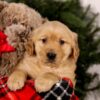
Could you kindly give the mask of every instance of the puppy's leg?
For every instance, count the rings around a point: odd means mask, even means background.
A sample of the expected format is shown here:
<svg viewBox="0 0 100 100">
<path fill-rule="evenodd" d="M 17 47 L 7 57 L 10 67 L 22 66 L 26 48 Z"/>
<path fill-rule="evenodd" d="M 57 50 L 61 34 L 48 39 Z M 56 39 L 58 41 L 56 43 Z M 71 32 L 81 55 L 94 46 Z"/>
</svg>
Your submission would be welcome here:
<svg viewBox="0 0 100 100">
<path fill-rule="evenodd" d="M 14 91 L 18 89 L 21 89 L 23 87 L 26 80 L 27 75 L 24 71 L 17 69 L 9 76 L 7 83 L 9 89 Z"/>
<path fill-rule="evenodd" d="M 45 92 L 50 90 L 54 84 L 58 82 L 59 81 L 59 77 L 52 73 L 45 73 L 45 74 L 39 77 L 35 80 L 35 88 L 37 92 Z"/>
</svg>

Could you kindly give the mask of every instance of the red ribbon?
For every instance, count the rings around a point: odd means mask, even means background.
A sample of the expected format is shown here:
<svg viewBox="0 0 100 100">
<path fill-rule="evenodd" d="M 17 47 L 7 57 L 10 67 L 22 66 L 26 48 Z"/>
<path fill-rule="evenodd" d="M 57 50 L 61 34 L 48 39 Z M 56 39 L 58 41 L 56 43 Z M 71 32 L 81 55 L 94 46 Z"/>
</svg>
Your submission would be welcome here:
<svg viewBox="0 0 100 100">
<path fill-rule="evenodd" d="M 7 37 L 4 33 L 0 31 L 0 57 L 2 53 L 6 52 L 10 52 L 15 51 L 15 48 L 8 44 L 7 39 L 6 41 Z"/>
</svg>

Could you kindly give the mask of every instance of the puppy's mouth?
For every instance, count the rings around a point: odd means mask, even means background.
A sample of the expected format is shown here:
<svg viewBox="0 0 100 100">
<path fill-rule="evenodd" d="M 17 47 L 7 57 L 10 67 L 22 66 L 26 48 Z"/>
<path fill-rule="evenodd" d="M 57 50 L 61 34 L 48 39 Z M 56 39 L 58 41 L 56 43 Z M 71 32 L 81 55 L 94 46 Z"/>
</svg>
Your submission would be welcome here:
<svg viewBox="0 0 100 100">
<path fill-rule="evenodd" d="M 54 60 L 46 60 L 45 64 L 46 63 L 53 64 L 56 64 L 56 61 Z"/>
<path fill-rule="evenodd" d="M 58 66 L 56 60 L 48 60 L 48 58 L 45 62 L 45 66 L 46 65 L 50 67 L 57 67 Z"/>
</svg>

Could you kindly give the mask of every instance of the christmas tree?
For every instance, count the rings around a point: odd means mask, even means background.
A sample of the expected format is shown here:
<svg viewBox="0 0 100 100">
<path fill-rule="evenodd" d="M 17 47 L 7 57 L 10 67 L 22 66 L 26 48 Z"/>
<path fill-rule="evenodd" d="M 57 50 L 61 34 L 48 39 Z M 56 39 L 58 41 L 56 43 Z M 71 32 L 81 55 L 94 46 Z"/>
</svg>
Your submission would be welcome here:
<svg viewBox="0 0 100 100">
<path fill-rule="evenodd" d="M 89 88 L 88 87 L 91 81 L 92 82 L 97 76 L 96 74 L 92 76 L 89 72 L 88 74 L 87 71 L 91 66 L 91 65 L 95 64 L 99 64 L 100 62 L 100 52 L 98 49 L 98 48 L 100 45 L 100 38 L 95 39 L 96 34 L 100 29 L 98 26 L 98 25 L 93 24 L 95 23 L 95 19 L 99 15 L 92 12 L 90 12 L 90 7 L 89 5 L 85 11 L 84 11 L 80 4 L 80 1 L 78 0 L 8 0 L 11 2 L 22 2 L 35 9 L 39 12 L 40 12 L 42 16 L 47 18 L 50 20 L 58 20 L 62 22 L 67 25 L 70 29 L 77 33 L 78 33 L 79 41 L 80 55 L 78 60 L 77 65 L 78 66 L 76 71 L 77 77 L 77 81 L 75 89 L 76 94 L 79 96 L 80 100 L 83 100 L 84 98 L 84 97 L 88 91 L 92 91 L 100 88 L 100 86 L 98 83 L 96 86 Z M 92 16 L 87 16 L 90 15 Z"/>
</svg>

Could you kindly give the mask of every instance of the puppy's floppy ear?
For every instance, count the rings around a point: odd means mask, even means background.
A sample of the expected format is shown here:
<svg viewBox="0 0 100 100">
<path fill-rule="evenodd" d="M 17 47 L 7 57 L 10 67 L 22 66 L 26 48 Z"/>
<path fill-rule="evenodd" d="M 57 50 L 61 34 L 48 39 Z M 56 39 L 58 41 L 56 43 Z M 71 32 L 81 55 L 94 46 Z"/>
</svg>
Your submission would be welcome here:
<svg viewBox="0 0 100 100">
<path fill-rule="evenodd" d="M 35 56 L 36 54 L 35 49 L 35 45 L 31 38 L 29 38 L 28 41 L 25 46 L 26 50 L 27 53 L 31 56 Z"/>
<path fill-rule="evenodd" d="M 74 59 L 75 64 L 76 63 L 79 56 L 79 52 L 78 41 L 78 37 L 76 33 L 72 32 L 72 44 L 71 42 L 72 47 L 72 51 L 70 56 L 73 61 Z"/>
</svg>

